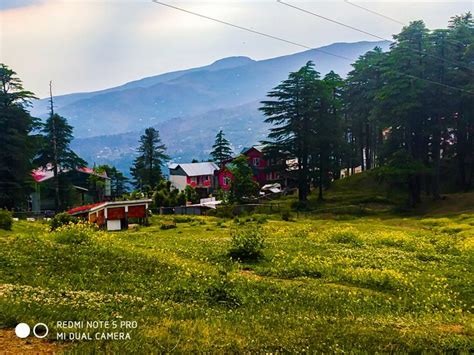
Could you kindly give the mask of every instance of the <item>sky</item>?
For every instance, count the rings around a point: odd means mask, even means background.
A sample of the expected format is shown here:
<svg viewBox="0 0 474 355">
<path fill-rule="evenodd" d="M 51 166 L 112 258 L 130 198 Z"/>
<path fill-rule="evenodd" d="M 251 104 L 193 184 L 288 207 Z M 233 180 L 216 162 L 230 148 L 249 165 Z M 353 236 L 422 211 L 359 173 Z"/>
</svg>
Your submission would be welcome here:
<svg viewBox="0 0 474 355">
<path fill-rule="evenodd" d="M 263 37 L 162 6 L 147 0 L 0 0 L 0 61 L 15 70 L 23 81 L 25 88 L 35 93 L 39 97 L 47 97 L 49 81 L 53 80 L 54 95 L 104 89 L 145 77 L 172 71 L 206 65 L 224 57 L 235 56 L 246 56 L 259 60 L 302 51 L 300 47 Z M 205 1 L 164 1 L 163 2 L 205 15 L 303 44 L 314 48 L 337 42 L 352 42 L 377 39 L 369 36 L 331 23 L 280 4 L 276 0 L 242 1 L 225 0 Z M 429 1 L 381 1 L 353 0 L 353 2 L 406 23 L 413 20 L 423 19 L 429 29 L 445 28 L 451 16 L 474 10 L 474 2 L 461 0 Z M 401 30 L 402 25 L 347 4 L 344 0 L 318 1 L 284 0 L 308 10 L 364 30 L 384 38 L 389 38 Z"/>
</svg>

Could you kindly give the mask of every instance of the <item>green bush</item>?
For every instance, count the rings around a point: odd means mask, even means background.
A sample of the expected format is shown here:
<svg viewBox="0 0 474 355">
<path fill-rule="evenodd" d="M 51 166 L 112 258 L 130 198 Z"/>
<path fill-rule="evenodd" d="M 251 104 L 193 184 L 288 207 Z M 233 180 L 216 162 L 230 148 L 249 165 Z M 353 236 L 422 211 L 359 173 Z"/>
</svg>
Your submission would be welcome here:
<svg viewBox="0 0 474 355">
<path fill-rule="evenodd" d="M 184 215 L 178 215 L 173 217 L 173 221 L 176 223 L 188 223 L 194 221 L 194 218 L 192 216 Z"/>
<path fill-rule="evenodd" d="M 284 210 L 281 212 L 281 216 L 282 220 L 287 221 L 291 221 L 292 219 L 292 214 L 290 210 L 288 209 L 289 210 Z"/>
<path fill-rule="evenodd" d="M 330 241 L 336 243 L 345 244 L 349 244 L 353 246 L 362 246 L 364 243 L 354 231 L 347 229 L 346 230 L 342 229 L 344 230 L 339 230 L 332 233 L 331 234 L 329 238 Z"/>
<path fill-rule="evenodd" d="M 213 211 L 212 215 L 215 215 L 216 217 L 223 218 L 229 218 L 229 219 L 234 217 L 233 210 L 234 210 L 234 206 L 230 205 L 225 205 L 227 206 L 219 206 Z"/>
<path fill-rule="evenodd" d="M 257 222 L 259 224 L 263 224 L 267 222 L 268 220 L 268 215 L 262 214 L 254 214 L 252 217 L 253 221 Z"/>
<path fill-rule="evenodd" d="M 216 279 L 212 279 L 209 286 L 206 291 L 208 302 L 212 305 L 218 305 L 225 306 L 230 308 L 234 308 L 240 306 L 242 301 L 238 293 L 234 283 L 227 272 L 220 271 L 219 275 Z"/>
<path fill-rule="evenodd" d="M 231 231 L 231 247 L 229 251 L 229 255 L 233 258 L 244 260 L 254 260 L 258 259 L 263 256 L 263 250 L 265 246 L 265 240 L 264 235 L 261 229 L 257 228 L 245 228 Z"/>
<path fill-rule="evenodd" d="M 56 214 L 52 219 L 50 222 L 51 230 L 55 230 L 62 226 L 69 225 L 67 224 L 74 223 L 78 223 L 79 219 L 75 217 L 66 212 L 61 212 L 63 213 Z"/>
<path fill-rule="evenodd" d="M 0 210 L 0 229 L 9 230 L 11 230 L 12 224 L 13 223 L 12 214 L 7 210 L 2 210 L 4 209 Z"/>
<path fill-rule="evenodd" d="M 176 222 L 174 221 L 163 221 L 160 226 L 160 229 L 165 230 L 167 230 L 177 228 Z"/>
<path fill-rule="evenodd" d="M 65 225 L 57 228 L 53 233 L 54 237 L 58 243 L 65 244 L 72 244 L 76 245 L 89 243 L 96 229 L 94 226 L 88 223 L 78 222 L 80 223 Z"/>
</svg>

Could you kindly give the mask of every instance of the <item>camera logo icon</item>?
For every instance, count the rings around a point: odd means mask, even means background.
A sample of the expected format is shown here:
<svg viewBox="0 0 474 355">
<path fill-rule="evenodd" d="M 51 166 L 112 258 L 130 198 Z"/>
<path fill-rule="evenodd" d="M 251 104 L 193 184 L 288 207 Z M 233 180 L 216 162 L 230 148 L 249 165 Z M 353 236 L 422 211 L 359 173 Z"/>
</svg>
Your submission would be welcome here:
<svg viewBox="0 0 474 355">
<path fill-rule="evenodd" d="M 34 336 L 40 339 L 44 338 L 48 335 L 49 331 L 49 329 L 47 325 L 43 323 L 38 323 L 33 327 L 33 331 L 32 331 Z M 28 324 L 24 323 L 19 323 L 15 328 L 15 334 L 20 338 L 26 338 L 30 335 L 31 331 L 30 327 Z"/>
</svg>

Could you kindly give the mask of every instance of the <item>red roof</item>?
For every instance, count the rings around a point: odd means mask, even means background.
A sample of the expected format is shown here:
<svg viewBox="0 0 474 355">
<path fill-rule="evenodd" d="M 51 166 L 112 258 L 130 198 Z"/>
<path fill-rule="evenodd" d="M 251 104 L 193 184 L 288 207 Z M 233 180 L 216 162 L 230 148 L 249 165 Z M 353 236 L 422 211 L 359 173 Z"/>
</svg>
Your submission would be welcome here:
<svg viewBox="0 0 474 355">
<path fill-rule="evenodd" d="M 98 203 L 90 204 L 77 207 L 71 209 L 67 211 L 67 213 L 72 215 L 74 214 L 78 214 L 87 212 L 94 207 L 104 204 L 104 202 L 100 202 Z"/>
<path fill-rule="evenodd" d="M 50 165 L 49 165 L 45 168 L 39 168 L 35 170 L 32 171 L 31 174 L 35 181 L 39 183 L 40 182 L 47 180 L 53 177 L 55 175 L 54 174 Z M 92 174 L 103 178 L 108 179 L 107 175 L 105 171 L 104 172 L 100 174 L 95 172 L 92 168 L 86 167 L 76 168 L 77 171 L 82 172 L 88 174 Z M 66 170 L 61 171 L 66 173 Z"/>
</svg>

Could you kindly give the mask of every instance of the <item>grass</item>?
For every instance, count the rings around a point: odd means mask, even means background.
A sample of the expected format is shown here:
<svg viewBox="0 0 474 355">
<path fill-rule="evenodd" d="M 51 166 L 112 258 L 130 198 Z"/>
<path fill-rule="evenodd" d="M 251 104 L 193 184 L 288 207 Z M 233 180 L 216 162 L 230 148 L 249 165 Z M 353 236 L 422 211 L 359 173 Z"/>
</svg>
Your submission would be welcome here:
<svg viewBox="0 0 474 355">
<path fill-rule="evenodd" d="M 473 351 L 473 316 L 474 214 L 465 214 L 447 218 L 384 218 L 366 217 L 345 221 L 318 219 L 298 219 L 290 221 L 243 218 L 236 221 L 207 217 L 177 218 L 153 218 L 151 226 L 125 232 L 109 233 L 90 230 L 86 243 L 64 242 L 64 231 L 46 233 L 45 226 L 35 222 L 15 222 L 11 232 L 0 231 L 0 327 L 12 328 L 19 322 L 45 322 L 51 327 L 50 338 L 54 342 L 57 320 L 137 320 L 138 327 L 130 330 L 131 341 L 102 340 L 74 342 L 69 350 L 80 352 L 103 351 L 127 352 L 210 351 L 294 352 L 298 351 L 335 352 L 366 352 Z M 262 259 L 238 263 L 229 257 L 232 230 L 258 226 L 266 236 Z M 167 223 L 173 223 L 177 228 L 161 229 Z"/>
</svg>

